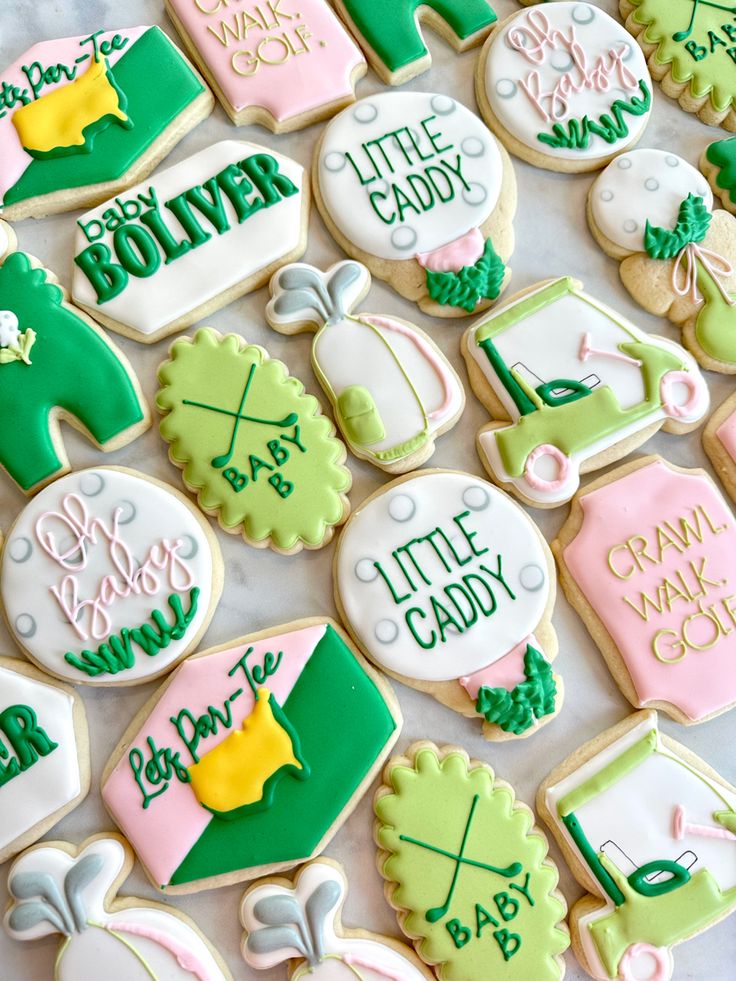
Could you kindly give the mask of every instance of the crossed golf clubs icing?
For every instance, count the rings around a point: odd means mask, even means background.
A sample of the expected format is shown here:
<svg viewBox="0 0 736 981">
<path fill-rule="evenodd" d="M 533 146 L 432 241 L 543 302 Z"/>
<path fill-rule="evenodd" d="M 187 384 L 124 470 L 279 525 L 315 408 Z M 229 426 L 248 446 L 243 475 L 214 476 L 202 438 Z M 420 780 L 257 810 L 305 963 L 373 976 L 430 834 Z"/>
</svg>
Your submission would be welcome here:
<svg viewBox="0 0 736 981">
<path fill-rule="evenodd" d="M 693 32 L 696 16 L 699 6 L 707 7 L 733 14 L 736 14 L 736 7 L 718 3 L 713 0 L 689 0 L 692 4 L 692 9 L 690 21 L 687 29 L 683 31 L 679 31 L 672 35 L 672 39 L 677 42 L 681 42 L 687 40 Z"/>
<path fill-rule="evenodd" d="M 455 868 L 445 902 L 440 906 L 429 908 L 424 915 L 428 922 L 434 923 L 446 916 L 450 907 L 458 881 L 461 865 L 467 865 L 485 870 L 507 878 L 513 878 L 522 871 L 522 863 L 514 862 L 505 868 L 501 868 L 482 862 L 465 857 L 465 850 L 470 829 L 480 796 L 476 794 L 473 798 L 462 839 L 459 853 L 454 853 L 406 835 L 400 835 L 399 839 L 452 859 L 455 863 Z"/>
<path fill-rule="evenodd" d="M 183 399 L 183 404 L 190 405 L 234 418 L 235 420 L 228 449 L 225 453 L 214 457 L 211 461 L 211 465 L 218 470 L 227 466 L 231 459 L 234 452 L 238 432 L 241 421 L 246 421 L 261 425 L 283 428 L 295 425 L 298 420 L 298 413 L 292 412 L 280 419 L 266 419 L 244 414 L 244 410 L 249 391 L 256 368 L 256 364 L 251 364 L 237 412 L 194 400 Z"/>
</svg>

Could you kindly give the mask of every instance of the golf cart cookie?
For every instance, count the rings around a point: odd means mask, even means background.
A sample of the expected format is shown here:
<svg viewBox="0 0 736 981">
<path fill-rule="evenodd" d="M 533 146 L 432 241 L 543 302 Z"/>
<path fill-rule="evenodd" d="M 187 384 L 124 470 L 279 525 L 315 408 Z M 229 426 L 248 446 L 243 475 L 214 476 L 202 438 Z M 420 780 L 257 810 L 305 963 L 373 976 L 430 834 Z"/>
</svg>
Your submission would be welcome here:
<svg viewBox="0 0 736 981">
<path fill-rule="evenodd" d="M 550 665 L 557 653 L 557 638 L 550 621 L 556 592 L 554 562 L 544 539 L 528 516 L 511 498 L 483 479 L 458 471 L 425 470 L 393 481 L 368 498 L 352 515 L 339 539 L 334 565 L 336 603 L 342 618 L 363 652 L 391 676 L 416 689 L 424 691 L 465 717 L 482 719 L 485 738 L 499 740 L 529 736 L 557 715 L 563 700 L 562 681 Z"/>
<path fill-rule="evenodd" d="M 457 317 L 483 310 L 499 296 L 511 277 L 507 264 L 513 248 L 512 220 L 516 206 L 516 182 L 509 156 L 482 122 L 464 106 L 447 95 L 417 92 L 387 92 L 360 100 L 326 125 L 314 154 L 313 181 L 316 202 L 329 231 L 346 253 L 366 265 L 373 275 L 390 283 L 400 294 L 416 302 L 424 312 L 437 316 Z"/>
<path fill-rule="evenodd" d="M 475 74 L 476 96 L 483 117 L 509 151 L 536 166 L 568 173 L 596 170 L 610 161 L 615 155 L 637 143 L 645 130 L 652 108 L 652 83 L 645 57 L 625 29 L 598 6 L 578 0 L 541 4 L 512 14 L 495 29 L 484 46 Z"/>
<path fill-rule="evenodd" d="M 236 126 L 258 123 L 277 133 L 288 132 L 308 126 L 332 115 L 354 100 L 355 83 L 367 72 L 365 59 L 326 0 L 272 0 L 266 3 L 250 3 L 247 9 L 238 9 L 220 1 L 166 0 L 166 10 L 190 53 L 204 73 L 229 117 Z"/>
<path fill-rule="evenodd" d="M 736 98 L 736 68 L 733 57 L 736 46 L 736 25 L 733 6 L 724 0 L 685 0 L 679 3 L 668 0 L 619 0 L 621 16 L 626 19 L 626 27 L 636 38 L 648 59 L 649 68 L 667 96 L 677 100 L 685 111 L 696 114 L 705 123 L 732 131 L 736 128 L 734 105 Z"/>
<path fill-rule="evenodd" d="M 736 518 L 712 479 L 702 470 L 682 470 L 657 457 L 649 457 L 627 464 L 586 486 L 573 500 L 572 509 L 553 546 L 566 596 L 585 622 L 623 693 L 636 708 L 659 708 L 684 725 L 710 720 L 736 704 L 736 678 L 731 670 L 736 654 L 736 577 L 732 568 L 736 541 Z"/>
<path fill-rule="evenodd" d="M 273 276 L 270 286 L 272 297 L 265 313 L 270 326 L 288 335 L 304 330 L 317 330 L 312 345 L 312 368 L 328 398 L 341 431 L 354 454 L 393 474 L 416 469 L 432 455 L 436 438 L 454 426 L 465 406 L 464 390 L 456 372 L 428 335 L 413 325 L 395 317 L 365 313 L 352 314 L 371 286 L 370 272 L 362 264 L 349 260 L 334 264 L 326 273 L 304 263 L 285 266 Z"/>
<path fill-rule="evenodd" d="M 713 769 L 683 746 L 659 732 L 656 712 L 638 712 L 590 741 L 554 770 L 539 789 L 536 808 L 550 827 L 580 884 L 590 892 L 573 907 L 570 918 L 573 950 L 585 970 L 595 979 L 669 981 L 674 971 L 672 947 L 703 932 L 736 909 L 736 792 Z"/>
<path fill-rule="evenodd" d="M 664 150 L 637 149 L 615 159 L 592 184 L 588 200 L 588 221 L 595 239 L 607 254 L 622 260 L 619 275 L 631 295 L 649 313 L 667 317 L 682 329 L 684 344 L 704 367 L 725 373 L 736 373 L 736 219 L 721 209 L 713 211 L 713 195 L 704 177 L 683 159 Z"/>
<path fill-rule="evenodd" d="M 54 976 L 57 981 L 98 981 L 102 976 L 110 981 L 232 981 L 232 976 L 216 950 L 187 916 L 170 906 L 131 897 L 119 898 L 116 893 L 133 868 L 133 853 L 125 841 L 117 835 L 104 834 L 88 839 L 78 848 L 66 842 L 45 843 L 25 852 L 12 866 L 7 879 L 11 900 L 5 919 L 5 928 L 12 940 L 28 942 L 56 934 L 60 937 Z"/>
<path fill-rule="evenodd" d="M 0 434 L 0 469 L 4 469 L 22 491 L 30 494 L 69 471 L 58 423 L 64 420 L 88 436 L 102 451 L 111 452 L 129 443 L 150 426 L 150 414 L 131 365 L 91 319 L 69 302 L 68 296 L 52 274 L 33 257 L 16 249 L 16 238 L 9 225 L 0 220 L 0 415 L 6 421 Z"/>
<path fill-rule="evenodd" d="M 27 656 L 46 672 L 78 685 L 136 685 L 162 676 L 195 647 L 209 625 L 222 590 L 222 560 L 219 545 L 205 518 L 181 492 L 148 476 L 122 468 L 103 467 L 72 472 L 43 489 L 21 512 L 7 535 L 0 563 L 0 595 L 7 627 Z"/>
<path fill-rule="evenodd" d="M 566 971 L 562 955 L 569 945 L 564 898 L 557 888 L 558 870 L 548 856 L 547 841 L 528 806 L 516 800 L 512 787 L 497 778 L 489 765 L 469 758 L 463 750 L 449 746 L 441 748 L 427 741 L 411 745 L 404 756 L 391 758 L 384 771 L 384 782 L 374 797 L 379 870 L 384 877 L 386 898 L 396 911 L 401 930 L 413 941 L 418 954 L 443 979 L 470 979 L 474 981 L 561 981 Z"/>
<path fill-rule="evenodd" d="M 736 501 L 736 395 L 731 395 L 712 414 L 703 430 L 703 446 L 718 476 L 730 497 Z"/>
<path fill-rule="evenodd" d="M 21 659 L 0 657 L 0 864 L 39 839 L 87 796 L 90 781 L 89 740 L 84 703 L 72 688 L 59 684 L 41 673 Z"/>
<path fill-rule="evenodd" d="M 211 113 L 215 101 L 199 74 L 158 26 L 95 31 L 86 36 L 39 41 L 0 74 L 0 158 L 3 162 L 0 178 L 0 211 L 7 220 L 39 217 L 94 204 L 120 192 L 151 172 L 188 132 Z"/>
<path fill-rule="evenodd" d="M 459 53 L 482 43 L 496 22 L 497 17 L 488 0 L 465 0 L 461 3 L 449 3 L 445 0 L 335 0 L 335 6 L 359 41 L 373 69 L 385 84 L 400 85 L 430 69 L 432 59 L 421 34 L 424 25 L 432 28 Z"/>
<path fill-rule="evenodd" d="M 496 482 L 506 486 L 528 504 L 538 507 L 554 507 L 569 500 L 578 488 L 580 474 L 609 465 L 632 451 L 662 427 L 668 432 L 683 433 L 697 427 L 709 409 L 709 392 L 693 358 L 677 343 L 646 333 L 584 292 L 576 280 L 566 277 L 538 284 L 512 298 L 503 308 L 468 329 L 462 343 L 473 390 L 496 420 L 478 431 L 477 446 L 481 461 Z"/>
<path fill-rule="evenodd" d="M 301 866 L 293 882 L 282 878 L 261 880 L 246 891 L 241 906 L 241 921 L 245 929 L 241 952 L 248 966 L 258 971 L 289 963 L 289 977 L 295 981 L 307 976 L 317 981 L 342 978 L 346 981 L 356 977 L 366 981 L 383 981 L 394 978 L 403 981 L 431 981 L 434 977 L 410 948 L 394 939 L 374 934 L 362 929 L 345 929 L 340 920 L 348 886 L 344 871 L 336 862 L 324 858 Z"/>
<path fill-rule="evenodd" d="M 102 801 L 131 843 L 155 887 L 169 893 L 191 892 L 278 873 L 321 853 L 368 788 L 399 735 L 402 718 L 390 685 L 355 652 L 338 626 L 325 618 L 310 618 L 244 637 L 187 658 L 135 717 L 107 765 L 102 779 Z"/>
<path fill-rule="evenodd" d="M 106 326 L 147 344 L 199 321 L 221 307 L 265 284 L 279 265 L 301 257 L 306 246 L 310 193 L 303 168 L 292 159 L 252 143 L 230 140 L 213 144 L 77 219 L 72 293 L 75 302 Z"/>
<path fill-rule="evenodd" d="M 346 496 L 352 479 L 345 466 L 346 446 L 336 438 L 333 424 L 323 416 L 316 398 L 305 393 L 302 383 L 288 374 L 285 364 L 270 358 L 262 347 L 247 344 L 238 334 L 223 335 L 203 327 L 193 336 L 173 342 L 169 359 L 160 366 L 157 405 L 164 417 L 160 424 L 161 435 L 169 445 L 170 460 L 183 471 L 184 484 L 197 496 L 201 509 L 217 518 L 223 530 L 242 535 L 249 544 L 286 553 L 325 546 L 350 511 Z"/>
</svg>

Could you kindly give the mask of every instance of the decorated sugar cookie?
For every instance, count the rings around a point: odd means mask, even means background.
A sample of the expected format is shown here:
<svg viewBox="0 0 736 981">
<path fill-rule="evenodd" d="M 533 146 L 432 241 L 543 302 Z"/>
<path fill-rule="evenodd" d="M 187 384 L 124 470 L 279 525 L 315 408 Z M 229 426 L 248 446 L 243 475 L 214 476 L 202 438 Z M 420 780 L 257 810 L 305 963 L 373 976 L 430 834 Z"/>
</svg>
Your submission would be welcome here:
<svg viewBox="0 0 736 981">
<path fill-rule="evenodd" d="M 68 296 L 52 274 L 27 253 L 14 251 L 16 240 L 9 226 L 0 220 L 0 414 L 7 422 L 0 435 L 0 469 L 4 469 L 23 491 L 31 493 L 70 470 L 61 439 L 59 422 L 64 420 L 83 432 L 103 451 L 112 451 L 132 441 L 150 425 L 150 414 L 131 366 L 91 319 L 69 303 Z"/>
<path fill-rule="evenodd" d="M 316 201 L 329 230 L 347 253 L 367 266 L 373 275 L 390 283 L 399 293 L 416 302 L 424 312 L 437 316 L 462 316 L 485 308 L 498 297 L 511 276 L 506 266 L 513 248 L 512 220 L 516 205 L 516 182 L 509 157 L 481 121 L 470 110 L 447 95 L 416 92 L 387 92 L 361 100 L 326 125 L 314 156 L 313 179 Z"/>
<path fill-rule="evenodd" d="M 32 941 L 58 933 L 60 938 L 54 977 L 59 981 L 137 981 L 232 981 L 232 977 L 219 954 L 188 917 L 172 907 L 132 897 L 118 897 L 116 893 L 133 868 L 133 853 L 120 836 L 105 834 L 88 839 L 78 848 L 65 842 L 51 842 L 28 850 L 12 865 L 7 879 L 11 902 L 5 917 L 5 930 L 15 941 Z"/>
<path fill-rule="evenodd" d="M 638 708 L 657 707 L 685 725 L 708 720 L 736 704 L 736 682 L 730 669 L 736 652 L 736 605 L 731 604 L 736 582 L 731 564 L 736 534 L 736 518 L 712 480 L 703 470 L 682 470 L 655 456 L 631 462 L 586 486 L 574 499 L 571 513 L 553 545 L 565 593 L 588 627 L 624 695 Z"/>
<path fill-rule="evenodd" d="M 517 295 L 501 309 L 468 329 L 462 347 L 474 392 L 496 420 L 479 430 L 476 442 L 480 458 L 491 476 L 534 507 L 553 507 L 568 501 L 578 489 L 580 474 L 606 466 L 631 452 L 662 426 L 667 432 L 684 433 L 698 426 L 709 409 L 709 392 L 693 358 L 675 342 L 648 334 L 583 291 L 582 284 L 568 276 L 539 284 Z"/>
<path fill-rule="evenodd" d="M 555 716 L 562 705 L 562 681 L 550 665 L 557 653 L 557 640 L 550 619 L 555 597 L 555 575 L 552 557 L 538 529 L 514 501 L 483 479 L 457 471 L 430 470 L 406 476 L 380 489 L 354 512 L 339 540 L 334 567 L 336 601 L 343 619 L 363 651 L 386 672 L 468 717 L 482 717 L 485 738 L 497 740 L 529 735 Z"/>
<path fill-rule="evenodd" d="M 708 144 L 701 156 L 699 166 L 707 178 L 714 194 L 718 195 L 723 207 L 732 213 L 736 213 L 736 137 L 731 137 Z"/>
<path fill-rule="evenodd" d="M 134 471 L 106 467 L 75 472 L 49 485 L 25 507 L 7 534 L 0 569 L 0 594 L 8 628 L 28 656 L 47 672 L 76 684 L 131 685 L 160 677 L 195 647 L 210 622 L 222 589 L 222 562 L 219 547 L 206 521 L 184 496 L 169 486 Z"/>
<path fill-rule="evenodd" d="M 572 948 L 585 971 L 599 981 L 670 981 L 674 974 L 672 947 L 706 930 L 736 909 L 736 791 L 702 760 L 680 744 L 659 732 L 656 712 L 638 712 L 590 741 L 554 770 L 538 790 L 537 809 L 552 830 L 576 878 L 588 892 L 571 910 Z"/>
<path fill-rule="evenodd" d="M 316 329 L 312 350 L 312 366 L 329 399 L 342 433 L 354 454 L 391 473 L 400 473 L 417 468 L 433 454 L 435 438 L 452 427 L 464 409 L 464 391 L 456 372 L 427 334 L 407 322 L 391 316 L 353 312 L 370 287 L 370 274 L 364 265 L 350 260 L 334 264 L 326 273 L 304 263 L 285 266 L 274 275 L 270 286 L 272 297 L 265 314 L 271 326 L 284 334 Z"/>
<path fill-rule="evenodd" d="M 736 501 L 736 396 L 731 395 L 712 414 L 703 432 L 703 446 L 718 476 L 730 497 Z"/>
<path fill-rule="evenodd" d="M 386 898 L 396 910 L 401 930 L 413 941 L 418 953 L 444 981 L 560 981 L 566 972 L 562 955 L 569 945 L 564 898 L 557 888 L 558 870 L 548 856 L 547 839 L 535 824 L 533 812 L 515 797 L 512 787 L 497 778 L 489 765 L 472 759 L 460 748 L 419 741 L 408 748 L 407 755 L 390 759 L 374 801 L 379 870 L 385 879 Z"/>
<path fill-rule="evenodd" d="M 0 657 L 0 864 L 41 837 L 86 797 L 90 782 L 88 730 L 83 702 L 73 689 L 55 682 L 22 660 Z"/>
<path fill-rule="evenodd" d="M 678 101 L 685 111 L 697 114 L 703 122 L 733 131 L 736 126 L 734 103 L 736 99 L 736 68 L 733 57 L 736 46 L 736 24 L 733 6 L 726 1 L 703 0 L 619 0 L 621 14 L 626 20 L 626 27 L 635 36 L 647 56 L 652 75 L 659 80 L 665 94 Z"/>
<path fill-rule="evenodd" d="M 135 849 L 154 886 L 169 893 L 196 891 L 282 871 L 321 853 L 361 797 L 398 736 L 402 719 L 390 686 L 364 662 L 332 621 L 313 617 L 239 639 L 188 658 L 134 719 L 107 765 L 102 782 L 102 800 Z"/>
<path fill-rule="evenodd" d="M 297 980 L 307 975 L 317 981 L 357 978 L 367 981 L 398 979 L 402 981 L 427 981 L 434 977 L 409 947 L 395 940 L 361 930 L 343 928 L 340 915 L 348 887 L 344 872 L 338 864 L 327 859 L 321 859 L 302 866 L 293 883 L 283 878 L 264 879 L 246 890 L 241 907 L 241 921 L 246 929 L 241 950 L 248 966 L 259 971 L 289 962 L 290 977 Z"/>
<path fill-rule="evenodd" d="M 335 6 L 360 42 L 373 68 L 385 84 L 400 85 L 428 70 L 431 65 L 431 56 L 423 40 L 422 29 L 425 24 L 433 29 L 458 52 L 464 51 L 481 43 L 498 20 L 489 0 L 465 0 L 461 3 L 449 3 L 445 0 L 336 0 Z"/>
<path fill-rule="evenodd" d="M 89 35 L 37 42 L 0 74 L 0 158 L 4 162 L 0 179 L 0 209 L 7 220 L 36 217 L 90 205 L 120 192 L 149 173 L 189 131 L 210 113 L 215 101 L 198 73 L 159 27 L 131 27 L 116 31 L 93 30 Z"/>
<path fill-rule="evenodd" d="M 166 9 L 188 49 L 208 79 L 228 115 L 236 125 L 259 123 L 276 132 L 287 132 L 307 126 L 331 115 L 353 101 L 355 84 L 366 72 L 365 59 L 326 0 L 250 0 L 232 7 L 228 0 L 166 0 Z"/>
<path fill-rule="evenodd" d="M 648 312 L 667 317 L 682 328 L 684 343 L 704 367 L 726 373 L 736 373 L 736 219 L 721 210 L 713 211 L 713 195 L 704 177 L 680 157 L 663 150 L 637 149 L 614 160 L 593 183 L 589 192 L 588 219 L 593 235 L 606 253 L 621 260 L 620 277 L 631 294 Z"/>
<path fill-rule="evenodd" d="M 538 167 L 566 172 L 594 171 L 639 140 L 648 122 L 652 105 L 652 84 L 645 57 L 625 29 L 596 5 L 578 0 L 537 5 L 515 13 L 502 22 L 485 44 L 476 71 L 476 95 L 482 114 L 507 149 Z"/>
<path fill-rule="evenodd" d="M 168 444 L 171 461 L 183 470 L 184 484 L 197 495 L 201 509 L 217 517 L 223 530 L 242 535 L 249 544 L 288 553 L 325 546 L 350 511 L 346 495 L 352 479 L 344 464 L 347 450 L 335 436 L 333 424 L 323 416 L 316 398 L 305 393 L 301 382 L 289 375 L 285 365 L 268 357 L 263 348 L 247 344 L 235 334 L 223 336 L 211 329 L 199 329 L 193 338 L 180 339 L 171 346 L 170 357 L 159 369 L 160 388 L 156 404 L 164 416 L 159 429 Z"/>
<path fill-rule="evenodd" d="M 309 195 L 303 168 L 290 158 L 251 143 L 229 140 L 211 146 L 89 212 L 77 220 L 72 298 L 106 326 L 148 344 L 194 323 L 238 297 L 266 283 L 279 264 L 299 258 L 306 247 Z"/>
</svg>

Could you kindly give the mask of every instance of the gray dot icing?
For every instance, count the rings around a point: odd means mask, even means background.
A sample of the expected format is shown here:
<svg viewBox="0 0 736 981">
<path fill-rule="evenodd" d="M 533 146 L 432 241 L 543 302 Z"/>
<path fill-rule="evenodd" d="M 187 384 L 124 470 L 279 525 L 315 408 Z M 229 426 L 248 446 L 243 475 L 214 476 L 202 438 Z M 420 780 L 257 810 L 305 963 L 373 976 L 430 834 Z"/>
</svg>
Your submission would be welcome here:
<svg viewBox="0 0 736 981">
<path fill-rule="evenodd" d="M 374 560 L 367 558 L 362 558 L 355 563 L 355 572 L 356 578 L 363 582 L 370 582 L 376 579 L 378 575 Z"/>
<path fill-rule="evenodd" d="M 33 552 L 33 545 L 30 539 L 24 536 L 22 536 L 12 540 L 9 544 L 8 549 L 8 554 L 13 561 L 20 564 L 28 560 Z"/>
<path fill-rule="evenodd" d="M 82 493 L 86 496 L 91 497 L 99 495 L 105 487 L 105 479 L 101 473 L 97 471 L 89 471 L 81 475 L 79 487 Z"/>
<path fill-rule="evenodd" d="M 572 12 L 572 19 L 579 24 L 587 24 L 592 22 L 595 17 L 595 10 L 588 4 L 583 4 L 581 3 L 574 8 Z"/>
<path fill-rule="evenodd" d="M 482 156 L 485 151 L 485 146 L 482 140 L 476 137 L 466 137 L 461 144 L 461 150 L 466 156 L 473 157 L 477 157 Z"/>
<path fill-rule="evenodd" d="M 127 525 L 134 521 L 137 515 L 137 509 L 134 503 L 129 498 L 121 501 L 118 506 L 121 510 L 121 513 L 118 518 L 118 523 L 122 525 Z"/>
<path fill-rule="evenodd" d="M 541 567 L 535 564 L 529 564 L 522 567 L 519 576 L 519 580 L 522 587 L 528 592 L 536 592 L 542 588 L 546 580 L 545 572 Z"/>
<path fill-rule="evenodd" d="M 462 500 L 465 506 L 474 511 L 478 511 L 486 509 L 490 503 L 490 496 L 487 490 L 483 487 L 479 485 L 473 485 L 464 490 L 462 496 Z"/>
<path fill-rule="evenodd" d="M 430 104 L 433 111 L 439 115 L 447 115 L 454 111 L 456 104 L 454 100 L 448 96 L 444 95 L 436 95 L 431 98 Z"/>
<path fill-rule="evenodd" d="M 606 189 L 606 190 L 601 191 L 600 196 L 601 200 L 605 202 L 609 202 L 613 199 L 614 195 L 611 190 Z"/>
<path fill-rule="evenodd" d="M 659 183 L 656 179 L 652 177 L 653 178 L 648 178 L 645 182 L 645 188 L 650 191 L 655 191 L 659 189 Z"/>
<path fill-rule="evenodd" d="M 404 251 L 408 251 L 414 248 L 417 240 L 417 232 L 409 226 L 401 226 L 393 231 L 391 235 L 391 241 L 395 248 Z"/>
<path fill-rule="evenodd" d="M 496 83 L 496 93 L 501 98 L 508 99 L 513 97 L 517 92 L 517 85 L 512 79 L 499 79 Z"/>
<path fill-rule="evenodd" d="M 33 637 L 37 630 L 37 625 L 35 619 L 29 614 L 21 614 L 16 618 L 15 625 L 15 630 L 20 637 L 27 638 Z"/>
<path fill-rule="evenodd" d="M 617 162 L 617 166 L 621 169 L 629 169 L 632 165 L 632 161 L 627 157 L 621 157 Z"/>
<path fill-rule="evenodd" d="M 345 166 L 347 161 L 345 155 L 337 151 L 328 152 L 323 159 L 323 165 L 326 170 L 333 172 L 340 172 Z"/>
<path fill-rule="evenodd" d="M 376 119 L 378 112 L 376 106 L 369 102 L 360 102 L 355 108 L 353 112 L 353 118 L 358 122 L 366 124 L 371 122 Z"/>
<path fill-rule="evenodd" d="M 475 182 L 471 182 L 468 188 L 464 188 L 462 192 L 462 196 L 466 203 L 476 206 L 481 204 L 487 199 L 487 190 L 480 184 Z"/>
<path fill-rule="evenodd" d="M 376 623 L 374 631 L 377 640 L 383 644 L 391 644 L 397 639 L 399 632 L 397 624 L 393 621 L 389 619 L 382 619 Z"/>
<path fill-rule="evenodd" d="M 410 520 L 414 515 L 416 511 L 416 504 L 414 500 L 410 495 L 402 493 L 398 493 L 391 498 L 388 507 L 388 513 L 393 520 L 400 522 L 404 522 Z"/>
<path fill-rule="evenodd" d="M 181 548 L 178 552 L 179 557 L 183 559 L 191 559 L 199 552 L 199 544 L 194 536 L 188 535 L 183 535 L 182 540 L 187 543 L 187 547 L 186 551 Z"/>
</svg>

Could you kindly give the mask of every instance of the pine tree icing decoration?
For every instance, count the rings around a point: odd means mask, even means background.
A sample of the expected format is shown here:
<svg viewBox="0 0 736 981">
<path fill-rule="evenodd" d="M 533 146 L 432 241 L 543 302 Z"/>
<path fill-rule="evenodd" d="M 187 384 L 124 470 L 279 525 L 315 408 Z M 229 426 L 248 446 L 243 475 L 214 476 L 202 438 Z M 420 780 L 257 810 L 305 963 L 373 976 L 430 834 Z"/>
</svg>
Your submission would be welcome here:
<svg viewBox="0 0 736 981">
<path fill-rule="evenodd" d="M 556 705 L 557 686 L 552 666 L 540 652 L 527 644 L 524 660 L 525 679 L 511 690 L 501 687 L 481 686 L 477 694 L 476 709 L 489 723 L 497 725 L 504 731 L 519 735 L 527 731 L 539 719 L 554 712 Z"/>
</svg>

